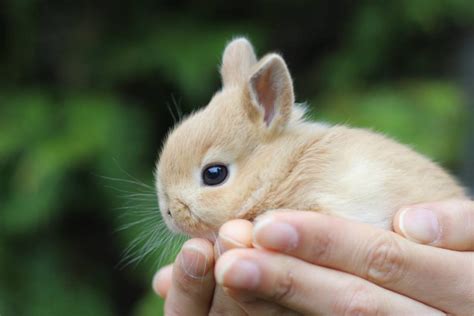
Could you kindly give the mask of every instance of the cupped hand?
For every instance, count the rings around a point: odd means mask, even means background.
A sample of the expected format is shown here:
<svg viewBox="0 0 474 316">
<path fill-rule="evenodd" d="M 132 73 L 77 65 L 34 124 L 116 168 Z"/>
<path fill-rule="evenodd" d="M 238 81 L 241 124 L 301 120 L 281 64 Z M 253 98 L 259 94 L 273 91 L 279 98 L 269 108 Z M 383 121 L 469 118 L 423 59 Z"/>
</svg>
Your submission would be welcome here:
<svg viewBox="0 0 474 316">
<path fill-rule="evenodd" d="M 246 249 L 232 250 L 220 258 L 215 271 L 219 282 L 224 288 L 216 286 L 212 276 L 213 260 L 217 255 L 208 241 L 195 239 L 186 244 L 174 265 L 161 269 L 154 280 L 154 288 L 161 296 L 166 297 L 166 314 L 192 315 L 223 314 L 241 315 L 292 314 L 296 311 L 306 314 L 343 314 L 347 312 L 377 312 L 389 314 L 438 314 L 442 311 L 460 315 L 471 315 L 474 308 L 474 231 L 473 227 L 474 206 L 472 201 L 446 201 L 419 205 L 401 210 L 394 218 L 394 230 L 409 240 L 405 240 L 392 233 L 314 213 L 298 212 L 274 212 L 260 219 L 253 232 L 254 246 L 271 251 Z M 219 237 L 220 252 L 231 249 L 250 247 L 252 236 L 252 225 L 238 220 L 224 224 Z M 189 260 L 191 267 L 186 267 L 186 260 L 180 258 L 186 251 L 188 245 L 194 250 L 198 247 L 207 260 L 199 260 L 200 254 Z M 199 278 L 188 276 L 193 266 L 203 273 Z M 410 241 L 446 249 L 441 249 L 415 244 Z M 297 238 L 290 237 L 296 231 Z M 230 294 L 235 300 L 230 299 L 226 294 Z"/>
<path fill-rule="evenodd" d="M 215 258 L 219 257 L 225 251 L 236 248 L 246 248 L 251 247 L 252 239 L 252 225 L 249 221 L 235 220 L 221 226 L 217 241 L 214 246 L 207 240 L 195 238 L 187 241 L 183 246 L 173 265 L 166 266 L 158 271 L 153 280 L 153 287 L 156 293 L 165 299 L 165 315 L 245 315 L 251 314 L 255 315 L 294 314 L 277 304 L 260 301 L 252 305 L 250 310 L 246 310 L 227 294 L 221 286 L 216 286 L 213 271 Z"/>
<path fill-rule="evenodd" d="M 474 203 L 470 201 L 447 201 L 414 206 L 402 210 L 395 216 L 394 229 L 407 239 L 392 232 L 381 230 L 364 224 L 356 223 L 312 212 L 271 212 L 258 219 L 253 230 L 253 242 L 256 249 L 237 249 L 229 251 L 219 258 L 215 268 L 216 280 L 242 306 L 252 305 L 257 299 L 275 303 L 304 314 L 322 314 L 341 315 L 361 312 L 362 314 L 429 315 L 443 314 L 472 315 L 474 308 L 474 270 L 473 233 Z"/>
</svg>

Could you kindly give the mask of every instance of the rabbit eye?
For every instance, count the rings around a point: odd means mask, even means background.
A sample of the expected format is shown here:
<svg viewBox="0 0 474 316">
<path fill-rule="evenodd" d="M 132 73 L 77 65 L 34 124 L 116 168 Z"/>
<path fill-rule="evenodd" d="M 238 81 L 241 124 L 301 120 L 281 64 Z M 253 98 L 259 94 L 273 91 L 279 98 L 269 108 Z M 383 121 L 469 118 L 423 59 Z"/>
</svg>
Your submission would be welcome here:
<svg viewBox="0 0 474 316">
<path fill-rule="evenodd" d="M 211 186 L 218 185 L 224 182 L 226 179 L 228 175 L 228 170 L 226 166 L 224 165 L 211 165 L 204 168 L 202 174 L 202 179 L 204 184 L 207 185 Z"/>
</svg>

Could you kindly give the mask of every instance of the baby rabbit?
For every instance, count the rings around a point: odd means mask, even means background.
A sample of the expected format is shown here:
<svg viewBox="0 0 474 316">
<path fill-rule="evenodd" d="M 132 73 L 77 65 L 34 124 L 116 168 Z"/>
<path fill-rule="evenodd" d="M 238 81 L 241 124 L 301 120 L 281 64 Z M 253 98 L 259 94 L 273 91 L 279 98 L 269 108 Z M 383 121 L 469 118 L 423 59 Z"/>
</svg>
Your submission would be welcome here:
<svg viewBox="0 0 474 316">
<path fill-rule="evenodd" d="M 223 86 L 206 107 L 192 114 L 171 131 L 162 150 L 157 166 L 156 183 L 162 216 L 170 229 L 196 237 L 211 238 L 221 225 L 228 220 L 239 218 L 251 220 L 268 210 L 279 208 L 315 211 L 375 225 L 386 229 L 390 228 L 393 214 L 403 205 L 452 198 L 467 198 L 465 192 L 451 176 L 433 162 L 403 145 L 370 130 L 306 121 L 304 108 L 295 104 L 292 80 L 284 60 L 278 54 L 268 54 L 258 61 L 251 45 L 244 37 L 233 40 L 225 49 L 221 69 Z"/>
</svg>

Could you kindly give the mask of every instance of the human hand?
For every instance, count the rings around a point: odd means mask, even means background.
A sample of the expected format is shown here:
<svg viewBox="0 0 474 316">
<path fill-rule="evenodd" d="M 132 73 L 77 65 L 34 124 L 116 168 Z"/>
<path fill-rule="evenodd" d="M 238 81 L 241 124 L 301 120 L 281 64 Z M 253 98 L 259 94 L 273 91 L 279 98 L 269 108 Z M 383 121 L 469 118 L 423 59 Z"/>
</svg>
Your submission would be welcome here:
<svg viewBox="0 0 474 316">
<path fill-rule="evenodd" d="M 213 273 L 214 259 L 224 252 L 230 249 L 251 247 L 252 237 L 252 225 L 249 221 L 235 220 L 222 226 L 213 251 L 213 246 L 209 241 L 202 239 L 191 239 L 184 244 L 173 265 L 162 268 L 154 277 L 153 286 L 155 292 L 165 299 L 165 315 L 245 315 L 252 314 L 265 315 L 284 314 L 291 315 L 290 311 L 276 304 L 264 302 L 252 305 L 252 311 L 245 310 L 224 292 L 221 286 L 216 287 Z"/>
<path fill-rule="evenodd" d="M 219 247 L 214 247 L 208 240 L 195 238 L 187 241 L 183 246 L 173 265 L 170 265 L 159 270 L 153 280 L 153 287 L 156 293 L 165 299 L 165 315 L 200 315 L 219 314 L 225 311 L 226 312 L 233 315 L 245 315 L 241 308 L 218 287 L 215 286 L 214 274 L 213 271 L 215 258 L 222 251 Z M 215 242 L 222 247 L 233 248 L 241 245 L 246 246 L 251 243 L 251 224 L 250 228 L 245 221 L 242 226 L 238 221 L 233 226 L 234 240 L 237 240 L 236 244 L 232 244 L 224 239 L 220 242 Z"/>
<path fill-rule="evenodd" d="M 246 311 L 249 314 L 254 314 L 263 315 L 265 311 L 279 311 L 275 313 L 291 313 L 289 309 L 284 309 L 280 308 L 276 305 L 263 300 L 254 298 L 258 293 L 251 293 L 239 290 L 231 287 L 227 288 L 227 292 L 231 294 L 239 303 L 242 308 L 237 305 L 224 294 L 221 289 L 216 289 L 215 294 L 209 294 L 210 290 L 208 289 L 213 288 L 213 280 L 212 282 L 212 286 L 199 286 L 201 295 L 192 295 L 193 291 L 189 291 L 181 295 L 178 293 L 181 291 L 174 291 L 169 289 L 174 288 L 179 288 L 179 284 L 171 285 L 171 272 L 170 267 L 161 271 L 158 275 L 162 276 L 154 279 L 157 280 L 161 279 L 160 283 L 155 282 L 155 287 L 164 297 L 169 291 L 171 294 L 166 305 L 169 306 L 181 307 L 181 309 L 177 310 L 178 314 L 186 314 L 186 307 L 189 307 L 188 311 L 192 311 L 194 313 L 198 311 L 197 315 L 201 314 L 216 313 L 224 311 L 233 314 L 238 315 L 243 313 L 242 309 Z M 433 221 L 422 220 L 422 216 L 415 216 L 414 219 L 410 211 L 400 211 L 395 218 L 394 227 L 396 231 L 409 238 L 418 240 L 419 242 L 428 243 L 435 246 L 463 250 L 472 250 L 473 241 L 472 218 L 473 209 L 472 202 L 449 201 L 440 203 L 424 204 L 425 209 L 427 208 L 433 211 L 438 219 L 438 223 L 442 233 L 439 237 L 431 238 L 426 237 L 429 233 L 433 231 L 432 228 L 437 226 L 430 225 L 428 231 L 422 231 L 418 230 L 413 233 L 413 228 L 418 226 L 409 224 L 400 225 L 400 223 L 409 221 L 412 224 L 417 221 L 433 223 Z M 360 289 L 356 292 L 351 301 L 347 301 L 350 306 L 347 307 L 349 310 L 360 307 L 362 311 L 378 310 L 383 312 L 399 314 L 398 313 L 437 314 L 435 310 L 424 309 L 423 311 L 419 310 L 404 309 L 402 310 L 394 308 L 386 308 L 390 307 L 390 303 L 397 303 L 395 308 L 407 303 L 405 302 L 396 302 L 401 298 L 391 295 L 386 295 L 388 299 L 383 302 L 384 307 L 382 308 L 377 304 L 381 304 L 377 299 L 377 295 L 374 295 L 374 288 L 369 286 L 364 288 L 365 285 L 362 284 Z M 428 282 L 428 296 L 430 296 L 429 290 L 433 291 L 446 299 L 440 301 L 436 300 L 436 295 L 431 297 L 434 303 L 428 303 L 429 305 L 438 306 L 443 306 L 445 300 L 453 309 L 460 309 L 459 314 L 466 314 L 464 311 L 468 313 L 472 308 L 473 295 L 469 295 L 469 283 L 473 287 L 472 274 L 469 274 L 469 267 L 472 266 L 472 252 L 471 256 L 467 263 L 467 287 L 467 293 L 465 290 L 463 295 L 457 296 L 458 293 L 449 289 L 453 286 L 446 288 L 441 285 L 441 292 L 437 287 L 431 289 L 433 282 Z M 249 246 L 251 235 L 250 231 L 247 225 L 241 221 L 232 221 L 222 227 L 225 232 L 224 245 L 227 239 L 228 243 L 227 248 L 235 248 L 235 246 Z M 343 296 L 330 291 L 329 295 L 334 299 L 324 300 L 327 295 L 321 298 L 319 308 L 312 311 L 308 311 L 308 313 L 312 314 L 318 311 L 328 311 L 328 313 L 337 313 L 337 308 L 344 309 Z M 390 263 L 395 263 L 394 267 L 401 266 L 399 260 L 393 258 L 403 258 L 409 253 L 399 254 L 395 254 L 397 257 L 392 256 L 393 251 L 381 250 L 386 252 L 387 256 L 385 262 L 379 266 L 379 273 L 390 275 L 403 275 L 403 273 L 399 272 L 395 274 L 389 270 L 383 271 L 382 267 Z M 324 268 L 320 268 L 320 274 L 323 278 L 319 284 L 308 284 L 313 291 L 322 290 L 317 292 L 327 293 L 326 289 L 327 285 L 324 284 L 324 280 L 330 280 L 330 276 Z M 268 298 L 268 293 L 262 292 L 260 297 L 288 306 L 288 302 L 282 302 L 284 297 L 279 297 L 282 296 L 273 294 L 273 297 Z M 326 247 L 337 248 L 337 242 L 330 243 L 331 239 L 327 239 L 327 243 Z M 401 286 L 408 281 L 410 281 L 408 277 L 393 284 Z M 380 251 L 373 251 L 371 256 L 375 259 L 380 257 Z M 443 272 L 444 263 L 440 267 L 438 266 L 435 272 Z M 350 243 L 345 247 L 341 248 L 340 250 L 346 250 L 350 249 L 350 245 L 355 243 Z M 316 246 L 325 240 L 326 239 L 322 239 L 312 247 L 314 251 Z M 326 260 L 328 266 L 331 266 L 331 259 L 329 256 Z M 420 275 L 430 275 L 430 268 Z M 417 287 L 422 288 L 425 283 L 421 276 L 420 279 L 423 282 Z M 334 301 L 340 301 L 340 307 L 334 306 Z M 280 289 L 278 287 L 273 289 L 278 292 L 285 288 L 283 285 Z M 258 229 L 254 236 L 257 237 L 262 234 Z M 209 297 L 211 297 L 214 296 L 212 306 L 209 302 Z M 375 303 L 375 305 L 365 304 L 366 300 L 372 298 L 368 303 Z M 414 268 L 422 268 L 422 264 L 414 265 Z M 356 268 L 352 269 L 349 266 L 348 272 L 356 271 Z M 402 261 L 408 263 L 414 261 L 416 264 L 416 259 L 412 260 Z M 270 259 L 272 260 L 263 260 L 270 264 L 275 258 Z M 354 258 L 359 258 L 364 257 L 359 254 L 354 256 Z M 298 270 L 296 265 L 292 265 L 292 270 Z M 334 288 L 336 284 L 329 284 L 330 289 Z M 346 228 L 343 226 L 338 229 L 343 232 Z M 200 281 L 200 284 L 209 283 L 208 279 L 207 281 Z M 417 283 L 416 274 L 412 282 Z M 352 290 L 346 290 L 344 293 L 350 294 Z M 242 242 L 233 243 L 232 240 L 239 240 Z M 342 251 L 342 254 L 339 258 L 344 258 L 344 251 Z M 446 311 L 451 311 L 450 307 L 443 309 Z M 394 244 L 395 246 L 399 242 L 396 238 Z M 445 276 L 442 280 L 449 279 L 449 276 Z M 387 288 L 390 288 L 390 282 L 387 282 Z M 293 297 L 298 298 L 298 294 L 296 292 Z M 456 300 L 452 300 L 453 297 L 457 298 L 458 303 L 457 305 Z M 411 237 L 406 233 L 412 231 Z M 463 271 L 459 270 L 461 275 L 465 275 Z M 413 268 L 408 271 L 412 271 L 411 275 L 413 276 Z M 404 233 L 403 233 L 399 226 L 402 226 Z M 383 249 L 383 247 L 379 245 L 378 249 Z M 361 282 L 354 282 L 353 286 Z M 305 301 L 305 296 L 300 297 Z M 276 234 L 281 238 L 282 234 Z M 178 276 L 177 280 L 183 279 Z M 263 236 L 265 239 L 265 232 L 263 232 Z M 413 304 L 409 304 L 405 306 L 408 307 Z M 325 231 L 326 230 L 322 230 L 323 236 Z M 466 300 L 462 299 L 467 295 Z M 422 215 L 426 214 L 426 212 L 422 212 Z M 310 221 L 307 226 L 311 226 Z M 338 236 L 340 234 L 334 234 L 334 236 Z M 380 240 L 385 240 L 382 236 Z M 372 244 L 377 244 L 374 240 Z M 348 280 L 347 278 L 343 277 L 342 279 Z M 294 211 L 290 214 L 296 214 Z M 379 256 L 374 255 L 377 252 Z M 335 260 L 336 263 L 341 260 Z M 309 281 L 310 277 L 305 280 Z M 388 290 L 385 294 L 390 293 Z M 362 298 L 358 297 L 357 295 L 362 296 Z M 278 228 L 274 231 L 278 232 Z M 271 233 L 268 237 L 272 237 Z M 323 259 L 321 263 L 325 263 Z M 280 271 L 276 271 L 277 275 Z M 470 275 L 472 279 L 468 279 Z M 458 288 L 462 289 L 462 285 Z M 190 295 L 191 299 L 187 299 Z M 247 227 L 247 228 L 242 229 L 242 227 Z M 296 251 L 296 248 L 291 251 Z M 346 223 L 350 225 L 352 223 Z M 365 238 L 359 238 L 362 240 Z M 212 250 L 210 253 L 212 256 Z M 179 281 L 175 283 L 181 283 Z M 443 282 L 437 282 L 438 284 Z M 336 295 L 330 295 L 332 293 Z M 414 305 L 410 307 L 416 307 Z M 373 267 L 374 263 L 371 264 Z M 256 243 L 258 246 L 258 241 Z M 336 257 L 333 260 L 338 258 Z"/>
<path fill-rule="evenodd" d="M 393 227 L 396 232 L 410 240 L 421 244 L 425 244 L 441 248 L 462 251 L 474 251 L 474 201 L 460 200 L 448 200 L 439 202 L 418 204 L 411 207 L 404 208 L 395 215 Z"/>
<path fill-rule="evenodd" d="M 447 313 L 459 315 L 471 315 L 474 310 L 474 272 L 473 233 L 474 203 L 467 201 L 448 201 L 420 205 L 424 210 L 415 212 L 418 208 L 405 209 L 396 215 L 394 225 L 396 231 L 413 240 L 447 249 L 442 249 L 414 243 L 388 231 L 383 231 L 367 225 L 354 223 L 312 212 L 274 212 L 265 215 L 257 221 L 253 234 L 255 247 L 272 250 L 240 249 L 228 251 L 219 259 L 215 268 L 217 280 L 242 306 L 251 305 L 255 301 L 254 297 L 276 303 L 304 314 L 342 314 L 354 312 L 390 314 L 433 315 Z M 419 229 L 425 223 L 429 223 L 427 231 Z M 430 215 L 435 215 L 436 219 L 425 218 Z"/>
</svg>

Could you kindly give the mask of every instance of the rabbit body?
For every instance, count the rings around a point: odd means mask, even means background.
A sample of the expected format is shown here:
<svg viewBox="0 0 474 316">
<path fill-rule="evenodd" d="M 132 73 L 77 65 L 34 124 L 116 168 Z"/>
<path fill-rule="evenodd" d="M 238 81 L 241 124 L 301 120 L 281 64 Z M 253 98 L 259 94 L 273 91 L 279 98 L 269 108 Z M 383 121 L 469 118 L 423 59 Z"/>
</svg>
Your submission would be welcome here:
<svg viewBox="0 0 474 316">
<path fill-rule="evenodd" d="M 291 146 L 297 138 L 293 135 L 281 141 L 281 150 L 269 150 L 261 155 L 269 157 L 286 156 L 286 166 L 275 166 L 273 178 L 268 174 L 269 181 L 262 181 L 256 194 L 252 194 L 246 205 L 240 212 L 242 217 L 251 219 L 260 214 L 263 210 L 284 208 L 300 210 L 311 210 L 372 224 L 386 229 L 390 228 L 393 214 L 402 206 L 415 203 L 440 200 L 450 198 L 465 198 L 464 191 L 451 176 L 434 163 L 410 149 L 384 136 L 365 129 L 351 128 L 344 126 L 319 126 L 313 123 L 301 123 L 295 130 L 300 129 L 300 146 Z M 284 154 L 285 148 L 290 149 Z"/>
<path fill-rule="evenodd" d="M 169 228 L 192 236 L 211 237 L 224 222 L 237 218 L 252 220 L 267 210 L 286 209 L 317 211 L 367 223 L 389 230 L 393 215 L 400 207 L 410 204 L 452 198 L 466 198 L 465 192 L 453 177 L 427 158 L 387 137 L 366 129 L 352 128 L 341 125 L 331 126 L 306 120 L 304 108 L 295 104 L 291 77 L 284 61 L 279 55 L 270 54 L 257 61 L 251 45 L 246 39 L 239 38 L 231 42 L 224 52 L 222 68 L 223 89 L 214 95 L 208 106 L 188 117 L 170 132 L 157 163 L 156 183 L 161 211 Z M 207 166 L 217 164 L 228 171 L 225 181 L 217 185 L 206 185 L 203 181 L 203 173 Z"/>
</svg>

